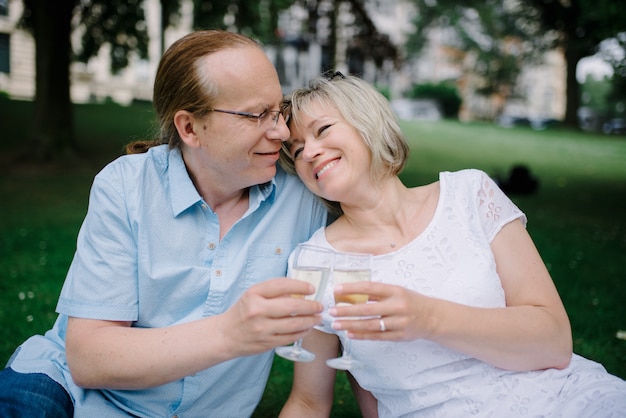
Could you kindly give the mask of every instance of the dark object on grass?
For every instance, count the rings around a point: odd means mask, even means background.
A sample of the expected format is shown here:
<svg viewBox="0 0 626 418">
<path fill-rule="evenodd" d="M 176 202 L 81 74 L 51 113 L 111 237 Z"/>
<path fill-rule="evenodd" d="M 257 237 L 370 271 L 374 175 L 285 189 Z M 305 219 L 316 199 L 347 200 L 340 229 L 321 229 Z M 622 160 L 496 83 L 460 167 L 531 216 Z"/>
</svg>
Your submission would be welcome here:
<svg viewBox="0 0 626 418">
<path fill-rule="evenodd" d="M 516 165 L 511 170 L 508 179 L 502 179 L 496 178 L 495 180 L 506 194 L 531 195 L 537 191 L 539 184 L 538 179 L 533 176 L 529 168 L 523 165 Z"/>
<path fill-rule="evenodd" d="M 614 118 L 604 123 L 602 129 L 605 134 L 615 134 L 617 135 L 622 134 L 626 134 L 626 119 L 620 118 Z"/>
</svg>

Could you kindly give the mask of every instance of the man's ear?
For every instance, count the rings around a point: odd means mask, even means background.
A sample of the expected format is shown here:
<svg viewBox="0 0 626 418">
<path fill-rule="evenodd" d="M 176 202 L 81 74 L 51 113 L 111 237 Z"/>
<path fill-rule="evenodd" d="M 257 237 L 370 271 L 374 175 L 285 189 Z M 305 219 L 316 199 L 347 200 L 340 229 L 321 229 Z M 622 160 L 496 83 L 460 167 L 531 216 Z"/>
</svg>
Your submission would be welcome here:
<svg viewBox="0 0 626 418">
<path fill-rule="evenodd" d="M 174 116 L 174 124 L 181 139 L 184 144 L 190 147 L 196 147 L 200 146 L 199 139 L 196 134 L 194 126 L 195 122 L 195 118 L 190 112 L 183 110 L 179 110 Z"/>
</svg>

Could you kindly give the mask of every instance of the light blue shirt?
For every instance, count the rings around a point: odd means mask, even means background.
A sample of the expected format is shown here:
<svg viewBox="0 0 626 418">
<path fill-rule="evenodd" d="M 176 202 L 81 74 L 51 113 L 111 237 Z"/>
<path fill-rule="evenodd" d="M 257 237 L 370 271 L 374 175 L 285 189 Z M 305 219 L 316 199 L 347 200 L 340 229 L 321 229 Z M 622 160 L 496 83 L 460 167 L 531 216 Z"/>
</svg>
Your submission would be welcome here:
<svg viewBox="0 0 626 418">
<path fill-rule="evenodd" d="M 74 384 L 69 373 L 64 351 L 67 316 L 133 322 L 133 327 L 154 328 L 183 323 L 224 312 L 252 285 L 270 278 L 285 276 L 287 257 L 297 243 L 307 240 L 314 231 L 326 223 L 326 209 L 298 180 L 279 169 L 273 182 L 250 188 L 248 211 L 219 241 L 219 220 L 197 191 L 188 175 L 179 150 L 158 146 L 143 154 L 123 156 L 107 166 L 96 176 L 91 191 L 88 211 L 78 236 L 77 248 L 57 306 L 59 316 L 53 328 L 43 336 L 33 336 L 16 351 L 9 364 L 17 372 L 44 372 L 69 390 L 75 404 L 75 417 L 116 417 L 132 415 L 150 417 L 245 417 L 251 415 L 263 393 L 273 358 L 273 351 L 227 361 L 181 380 L 150 389 L 129 391 L 115 390 L 83 390 Z"/>
</svg>

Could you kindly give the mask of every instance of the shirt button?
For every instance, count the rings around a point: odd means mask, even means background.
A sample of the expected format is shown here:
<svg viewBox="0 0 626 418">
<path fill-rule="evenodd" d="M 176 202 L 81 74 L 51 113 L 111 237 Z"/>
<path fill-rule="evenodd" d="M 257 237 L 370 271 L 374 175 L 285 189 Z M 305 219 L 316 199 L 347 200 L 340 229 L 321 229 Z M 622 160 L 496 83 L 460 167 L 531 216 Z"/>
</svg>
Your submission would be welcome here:
<svg viewBox="0 0 626 418">
<path fill-rule="evenodd" d="M 275 254 L 277 255 L 281 255 L 282 253 L 282 249 L 280 247 L 276 247 L 278 248 L 275 248 Z"/>
<path fill-rule="evenodd" d="M 208 245 L 208 249 L 212 250 L 216 248 L 216 244 L 214 243 L 209 243 Z"/>
<path fill-rule="evenodd" d="M 203 210 L 207 210 L 208 209 L 208 205 L 204 203 L 202 203 L 201 206 Z"/>
<path fill-rule="evenodd" d="M 218 269 L 218 270 L 215 271 L 215 275 L 219 277 L 222 276 L 222 271 Z"/>
</svg>

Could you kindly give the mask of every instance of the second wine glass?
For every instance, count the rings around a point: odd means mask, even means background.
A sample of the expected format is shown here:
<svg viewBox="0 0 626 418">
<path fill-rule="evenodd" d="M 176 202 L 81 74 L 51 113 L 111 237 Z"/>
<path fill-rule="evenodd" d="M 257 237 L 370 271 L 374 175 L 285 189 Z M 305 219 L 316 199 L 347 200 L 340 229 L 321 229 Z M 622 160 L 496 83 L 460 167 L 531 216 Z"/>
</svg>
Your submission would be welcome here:
<svg viewBox="0 0 626 418">
<path fill-rule="evenodd" d="M 299 244 L 294 253 L 290 270 L 288 274 L 291 278 L 308 282 L 314 286 L 316 290 L 314 294 L 305 296 L 306 299 L 320 300 L 324 293 L 333 261 L 334 253 L 327 249 L 307 244 Z M 308 362 L 314 359 L 315 355 L 302 347 L 302 339 L 298 339 L 292 346 L 286 346 L 278 347 L 274 350 L 279 356 L 293 361 Z M 292 295 L 296 297 L 302 297 L 302 295 Z"/>
<path fill-rule="evenodd" d="M 371 280 L 372 254 L 350 253 L 336 253 L 334 261 L 333 274 L 334 285 Z M 362 363 L 352 357 L 351 348 L 351 339 L 345 334 L 343 352 L 342 356 L 340 357 L 327 360 L 327 365 L 336 369 L 347 370 L 360 368 L 364 366 Z M 335 306 L 350 305 L 360 303 L 366 303 L 368 300 L 368 294 L 334 294 Z M 361 318 L 345 317 L 343 319 L 357 320 Z"/>
</svg>

